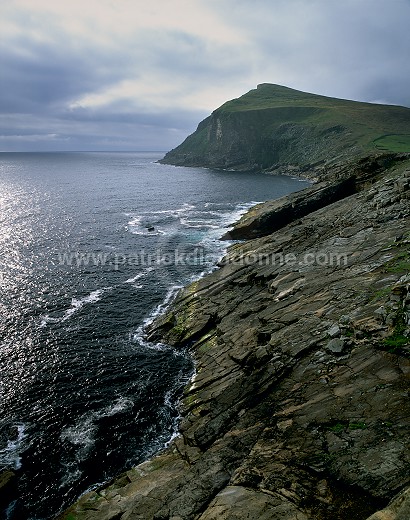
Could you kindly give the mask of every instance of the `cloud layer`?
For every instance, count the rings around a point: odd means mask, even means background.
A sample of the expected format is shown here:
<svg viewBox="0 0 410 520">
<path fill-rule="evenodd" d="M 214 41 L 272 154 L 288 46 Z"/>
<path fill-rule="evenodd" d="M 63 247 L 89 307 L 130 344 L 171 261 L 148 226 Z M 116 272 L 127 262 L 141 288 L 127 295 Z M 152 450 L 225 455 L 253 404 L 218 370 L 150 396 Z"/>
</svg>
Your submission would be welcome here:
<svg viewBox="0 0 410 520">
<path fill-rule="evenodd" d="M 298 89 L 337 97 L 410 106 L 410 69 L 407 64 L 410 53 L 410 0 L 276 0 L 158 0 L 150 3 L 138 0 L 73 0 L 64 3 L 53 0 L 10 0 L 0 5 L 0 150 L 167 150 L 179 144 L 207 114 L 228 99 L 239 96 L 262 82 L 278 83 Z"/>
</svg>

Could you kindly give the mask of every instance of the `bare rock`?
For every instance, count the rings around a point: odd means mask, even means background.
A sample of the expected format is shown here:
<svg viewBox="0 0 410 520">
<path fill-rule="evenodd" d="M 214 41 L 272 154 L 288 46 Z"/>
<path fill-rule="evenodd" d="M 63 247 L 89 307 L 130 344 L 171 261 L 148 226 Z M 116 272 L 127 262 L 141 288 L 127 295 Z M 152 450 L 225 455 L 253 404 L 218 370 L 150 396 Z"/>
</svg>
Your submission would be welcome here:
<svg viewBox="0 0 410 520">
<path fill-rule="evenodd" d="M 408 520 L 410 517 L 410 488 L 407 488 L 394 498 L 385 509 L 382 510 L 375 513 L 366 520 Z"/>
<path fill-rule="evenodd" d="M 345 348 L 345 342 L 343 339 L 339 338 L 335 338 L 331 340 L 330 340 L 326 346 L 326 349 L 331 352 L 335 354 L 342 354 Z"/>
<path fill-rule="evenodd" d="M 238 486 L 228 486 L 216 496 L 205 512 L 197 520 L 237 520 L 241 519 L 254 520 L 308 520 L 308 518 L 304 513 L 297 509 L 293 503 L 283 497 L 272 493 L 260 492 L 242 487 Z"/>
</svg>

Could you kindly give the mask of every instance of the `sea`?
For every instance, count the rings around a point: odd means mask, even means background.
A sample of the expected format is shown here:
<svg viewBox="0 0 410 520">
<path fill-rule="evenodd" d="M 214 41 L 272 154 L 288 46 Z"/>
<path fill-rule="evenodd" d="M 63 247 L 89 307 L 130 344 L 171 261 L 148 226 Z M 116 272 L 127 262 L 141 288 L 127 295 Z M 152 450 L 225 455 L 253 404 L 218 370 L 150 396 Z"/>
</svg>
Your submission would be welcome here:
<svg viewBox="0 0 410 520">
<path fill-rule="evenodd" d="M 163 165 L 157 162 L 165 154 L 158 152 L 118 153 L 0 153 L 0 470 L 11 469 L 15 473 L 14 488 L 2 501 L 3 518 L 13 520 L 52 519 L 81 495 L 146 459 L 165 447 L 176 434 L 178 426 L 178 398 L 195 370 L 188 352 L 160 343 L 150 343 L 144 335 L 144 328 L 168 307 L 181 287 L 213 270 L 231 242 L 218 239 L 249 208 L 258 202 L 279 197 L 307 187 L 308 181 L 284 176 Z"/>
</svg>

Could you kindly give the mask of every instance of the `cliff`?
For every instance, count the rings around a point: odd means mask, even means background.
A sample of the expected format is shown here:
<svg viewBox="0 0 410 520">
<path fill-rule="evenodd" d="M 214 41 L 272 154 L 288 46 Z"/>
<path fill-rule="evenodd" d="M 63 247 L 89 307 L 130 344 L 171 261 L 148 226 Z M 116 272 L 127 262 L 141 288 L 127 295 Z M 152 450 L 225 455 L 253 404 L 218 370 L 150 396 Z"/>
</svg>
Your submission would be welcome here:
<svg viewBox="0 0 410 520">
<path fill-rule="evenodd" d="M 409 519 L 410 499 L 408 489 L 410 475 L 408 433 L 410 414 L 408 396 L 410 316 L 410 155 L 390 155 L 366 159 L 329 171 L 324 184 L 254 210 L 230 234 L 257 237 L 231 246 L 219 269 L 183 290 L 167 313 L 150 326 L 147 336 L 189 350 L 196 361 L 196 375 L 182 396 L 180 434 L 164 452 L 83 497 L 59 518 L 67 520 L 352 520 Z"/>
<path fill-rule="evenodd" d="M 187 166 L 201 166 L 240 170 L 270 170 L 297 173 L 316 170 L 316 175 L 320 176 L 325 166 L 377 151 L 410 152 L 410 108 L 358 102 L 338 99 L 306 93 L 278 85 L 262 84 L 239 98 L 225 103 L 199 124 L 197 130 L 179 146 L 165 155 L 162 163 Z"/>
</svg>

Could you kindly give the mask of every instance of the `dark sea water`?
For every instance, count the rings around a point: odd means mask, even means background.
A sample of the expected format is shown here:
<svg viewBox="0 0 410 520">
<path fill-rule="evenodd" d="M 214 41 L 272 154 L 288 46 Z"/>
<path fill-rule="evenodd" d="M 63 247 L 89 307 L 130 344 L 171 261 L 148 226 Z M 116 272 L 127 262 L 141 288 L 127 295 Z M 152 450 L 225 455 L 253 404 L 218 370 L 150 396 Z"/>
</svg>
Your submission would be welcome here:
<svg viewBox="0 0 410 520">
<path fill-rule="evenodd" d="M 142 327 L 164 309 L 181 286 L 211 270 L 228 245 L 218 240 L 229 224 L 254 203 L 304 188 L 308 183 L 286 177 L 168 166 L 155 163 L 163 153 L 65 153 L 35 154 L 1 153 L 0 161 L 0 468 L 12 468 L 16 472 L 18 489 L 3 517 L 18 520 L 51 518 L 91 487 L 142 461 L 164 446 L 175 432 L 178 420 L 176 403 L 181 390 L 192 375 L 193 365 L 188 355 L 161 344 L 151 344 L 144 340 Z"/>
</svg>

